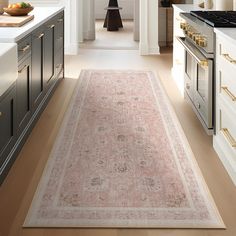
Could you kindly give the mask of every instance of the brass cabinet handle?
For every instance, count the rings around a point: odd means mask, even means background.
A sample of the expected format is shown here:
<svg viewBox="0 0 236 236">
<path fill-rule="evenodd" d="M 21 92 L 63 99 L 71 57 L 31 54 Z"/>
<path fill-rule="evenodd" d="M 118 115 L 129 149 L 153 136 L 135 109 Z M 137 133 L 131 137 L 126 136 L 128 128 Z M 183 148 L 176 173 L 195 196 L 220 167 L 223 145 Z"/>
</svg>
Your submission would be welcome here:
<svg viewBox="0 0 236 236">
<path fill-rule="evenodd" d="M 42 33 L 39 35 L 38 36 L 37 38 L 40 39 L 41 38 L 46 34 Z"/>
<path fill-rule="evenodd" d="M 222 54 L 223 57 L 228 61 L 233 64 L 236 64 L 236 60 L 232 58 L 229 54 Z"/>
<path fill-rule="evenodd" d="M 224 135 L 227 140 L 233 148 L 236 148 L 236 141 L 230 133 L 228 129 L 226 128 L 222 128 L 221 131 Z"/>
<path fill-rule="evenodd" d="M 51 29 L 55 27 L 55 25 L 53 24 L 48 27 L 51 28 Z"/>
<path fill-rule="evenodd" d="M 25 52 L 30 49 L 30 45 L 29 44 L 24 47 L 25 48 L 19 49 L 20 51 Z"/>
<path fill-rule="evenodd" d="M 223 86 L 221 88 L 230 98 L 234 103 L 236 100 L 236 96 L 227 88 L 229 87 Z"/>
<path fill-rule="evenodd" d="M 0 112 L 0 118 L 2 116 L 2 112 Z"/>
<path fill-rule="evenodd" d="M 56 21 L 59 22 L 63 22 L 63 18 L 60 18 Z"/>
<path fill-rule="evenodd" d="M 22 73 L 27 66 L 28 65 L 24 65 L 24 66 L 20 71 L 19 69 L 18 73 Z"/>
</svg>

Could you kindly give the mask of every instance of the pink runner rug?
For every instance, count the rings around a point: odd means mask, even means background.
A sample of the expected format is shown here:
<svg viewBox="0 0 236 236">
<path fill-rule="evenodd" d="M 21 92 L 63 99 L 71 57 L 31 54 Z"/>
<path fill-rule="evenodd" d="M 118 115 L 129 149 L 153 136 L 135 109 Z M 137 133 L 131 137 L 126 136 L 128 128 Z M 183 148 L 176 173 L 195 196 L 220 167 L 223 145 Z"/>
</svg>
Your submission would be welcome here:
<svg viewBox="0 0 236 236">
<path fill-rule="evenodd" d="M 81 73 L 78 85 L 75 91 L 41 180 L 24 224 L 24 227 L 125 227 L 156 228 L 160 227 L 177 228 L 223 228 L 224 224 L 218 212 L 176 116 L 159 81 L 152 72 L 138 71 L 108 71 L 86 70 Z"/>
</svg>

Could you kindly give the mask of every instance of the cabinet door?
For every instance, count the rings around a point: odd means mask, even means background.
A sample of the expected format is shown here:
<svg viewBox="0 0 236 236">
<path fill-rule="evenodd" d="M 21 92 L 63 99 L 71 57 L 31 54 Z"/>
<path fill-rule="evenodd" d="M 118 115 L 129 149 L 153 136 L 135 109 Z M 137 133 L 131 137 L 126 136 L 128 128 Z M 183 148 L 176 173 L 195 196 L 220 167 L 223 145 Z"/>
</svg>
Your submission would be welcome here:
<svg viewBox="0 0 236 236">
<path fill-rule="evenodd" d="M 44 80 L 45 86 L 48 86 L 49 83 L 52 78 L 53 78 L 54 74 L 54 34 L 55 24 L 52 23 L 54 22 L 49 22 L 46 26 L 45 30 L 44 41 Z"/>
<path fill-rule="evenodd" d="M 45 40 L 44 39 L 44 34 L 43 29 L 41 29 L 33 33 L 32 40 L 32 70 L 31 91 L 32 106 L 33 110 L 36 109 L 39 104 L 42 100 L 43 96 L 43 92 L 44 86 L 43 82 L 44 82 L 43 78 L 43 74 L 44 68 L 43 70 L 44 58 L 44 51 L 43 49 Z"/>
<path fill-rule="evenodd" d="M 22 63 L 19 67 L 19 71 L 17 80 L 16 85 L 16 94 L 17 117 L 17 129 L 19 134 L 23 131 L 27 124 L 30 118 L 30 109 L 31 105 L 30 100 L 31 74 L 31 57 L 30 57 L 25 60 Z"/>
<path fill-rule="evenodd" d="M 1 97 L 0 102 L 0 170 L 3 163 L 7 157 L 12 147 L 13 147 L 15 134 L 15 85 L 11 90 Z"/>
</svg>

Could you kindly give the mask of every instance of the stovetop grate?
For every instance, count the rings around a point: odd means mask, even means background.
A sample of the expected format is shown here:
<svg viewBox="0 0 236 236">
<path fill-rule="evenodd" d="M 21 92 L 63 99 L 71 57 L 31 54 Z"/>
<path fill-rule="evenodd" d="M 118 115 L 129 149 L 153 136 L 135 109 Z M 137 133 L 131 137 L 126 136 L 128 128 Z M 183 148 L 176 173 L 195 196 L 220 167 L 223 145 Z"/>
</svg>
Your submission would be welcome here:
<svg viewBox="0 0 236 236">
<path fill-rule="evenodd" d="M 210 26 L 215 27 L 236 27 L 236 11 L 192 11 L 189 13 L 194 16 L 210 25 Z"/>
</svg>

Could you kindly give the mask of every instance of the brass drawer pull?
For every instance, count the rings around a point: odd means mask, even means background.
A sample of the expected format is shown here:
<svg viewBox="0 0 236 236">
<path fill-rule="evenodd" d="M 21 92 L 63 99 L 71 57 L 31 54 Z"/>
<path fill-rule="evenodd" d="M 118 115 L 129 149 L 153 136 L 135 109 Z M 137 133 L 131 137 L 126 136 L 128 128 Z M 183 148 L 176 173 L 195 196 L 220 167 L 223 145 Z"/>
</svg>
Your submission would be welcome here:
<svg viewBox="0 0 236 236">
<path fill-rule="evenodd" d="M 234 103 L 236 100 L 236 96 L 227 88 L 229 87 L 223 86 L 221 88 L 230 98 Z"/>
<path fill-rule="evenodd" d="M 51 28 L 51 29 L 55 27 L 55 25 L 53 24 L 48 27 Z"/>
<path fill-rule="evenodd" d="M 232 136 L 227 128 L 222 128 L 221 131 L 224 135 L 225 137 L 233 148 L 236 148 L 236 142 L 234 138 Z"/>
<path fill-rule="evenodd" d="M 63 22 L 63 18 L 61 18 L 56 21 L 58 22 Z"/>
<path fill-rule="evenodd" d="M 42 37 L 46 34 L 42 33 L 38 36 L 38 39 L 42 38 Z"/>
<path fill-rule="evenodd" d="M 19 50 L 23 52 L 25 52 L 30 49 L 30 45 L 26 45 L 24 48 L 20 49 Z"/>
<path fill-rule="evenodd" d="M 236 64 L 236 59 L 235 61 L 232 57 L 231 58 L 229 54 L 222 54 L 223 57 L 228 61 L 233 64 Z"/>
<path fill-rule="evenodd" d="M 24 65 L 24 66 L 20 71 L 19 69 L 18 73 L 22 73 L 27 66 L 28 65 Z"/>
</svg>

